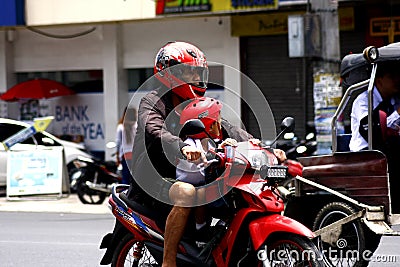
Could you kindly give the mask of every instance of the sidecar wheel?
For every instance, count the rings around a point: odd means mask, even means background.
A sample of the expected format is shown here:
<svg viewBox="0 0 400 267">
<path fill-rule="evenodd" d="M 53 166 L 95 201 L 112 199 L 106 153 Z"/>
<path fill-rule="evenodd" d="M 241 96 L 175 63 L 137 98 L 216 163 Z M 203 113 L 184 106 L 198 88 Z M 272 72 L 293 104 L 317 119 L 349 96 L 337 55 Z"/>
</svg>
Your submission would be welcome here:
<svg viewBox="0 0 400 267">
<path fill-rule="evenodd" d="M 321 237 L 316 238 L 316 244 L 318 248 L 322 253 L 327 266 L 331 266 L 340 267 L 344 266 L 359 267 L 368 265 L 368 263 L 364 260 L 362 255 L 366 248 L 365 235 L 362 223 L 359 219 L 350 222 Z M 342 202 L 332 202 L 323 207 L 318 213 L 314 222 L 313 230 L 315 231 L 346 217 L 356 212 L 354 208 L 347 204 Z"/>
<path fill-rule="evenodd" d="M 111 267 L 118 267 L 131 266 L 135 267 L 154 266 L 161 266 L 152 256 L 149 251 L 144 244 L 136 239 L 132 234 L 128 234 L 120 241 L 118 246 L 115 251 L 112 260 Z"/>
<path fill-rule="evenodd" d="M 291 234 L 285 234 L 283 235 L 279 235 L 267 240 L 265 244 L 261 246 L 257 253 L 258 266 L 269 266 L 274 267 L 283 266 L 292 267 L 296 266 L 319 267 L 324 267 L 323 257 L 313 242 L 307 238 Z"/>
</svg>

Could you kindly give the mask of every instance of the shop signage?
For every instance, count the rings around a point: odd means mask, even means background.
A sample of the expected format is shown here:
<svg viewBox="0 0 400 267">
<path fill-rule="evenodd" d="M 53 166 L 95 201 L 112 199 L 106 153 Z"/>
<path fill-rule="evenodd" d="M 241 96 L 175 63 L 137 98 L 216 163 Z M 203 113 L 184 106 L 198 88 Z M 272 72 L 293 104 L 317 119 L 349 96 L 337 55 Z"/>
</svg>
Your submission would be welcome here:
<svg viewBox="0 0 400 267">
<path fill-rule="evenodd" d="M 99 93 L 85 93 L 83 94 L 74 95 L 52 100 L 49 104 L 54 115 L 54 121 L 52 124 L 52 133 L 59 135 L 65 135 L 70 136 L 74 139 L 80 136 L 83 137 L 86 147 L 91 151 L 104 151 L 104 140 L 105 134 L 104 129 L 104 118 L 102 109 L 99 108 L 99 103 L 103 103 L 103 94 Z"/>
<path fill-rule="evenodd" d="M 232 36 L 252 36 L 271 35 L 288 34 L 288 17 L 291 15 L 301 15 L 305 13 L 293 12 L 278 12 L 280 13 L 256 14 L 250 14 L 238 16 L 232 16 L 231 21 L 231 31 Z M 354 30 L 354 9 L 351 7 L 348 8 L 342 8 L 338 10 L 339 20 L 339 27 L 341 31 L 348 30 Z"/>
<path fill-rule="evenodd" d="M 102 94 L 81 94 L 68 97 L 64 97 L 62 101 L 58 101 L 54 106 L 54 110 L 55 118 L 53 126 L 54 132 L 61 135 L 79 136 L 83 136 L 86 145 L 89 150 L 100 151 L 104 149 L 104 120 L 102 111 L 98 107 L 98 103 L 102 103 L 103 99 Z"/>
<path fill-rule="evenodd" d="M 278 9 L 278 0 L 158 0 L 156 7 L 156 15 L 161 15 L 181 13 L 204 12 L 221 13 L 243 11 L 274 9 Z"/>
<path fill-rule="evenodd" d="M 157 1 L 156 12 L 157 15 L 161 14 L 176 13 L 196 12 L 203 11 L 210 11 L 211 9 L 211 5 L 209 0 L 175 0 L 173 1 L 163 0 L 161 1 Z"/>
<path fill-rule="evenodd" d="M 232 16 L 231 21 L 232 36 L 247 36 L 264 35 L 268 35 L 287 34 L 288 28 L 288 22 L 287 22 L 289 14 L 297 14 L 293 12 L 294 13 L 286 13 L 264 14 L 259 14 L 239 16 Z"/>
<path fill-rule="evenodd" d="M 375 37 L 378 36 L 389 36 L 387 35 L 392 34 L 396 35 L 400 34 L 400 17 L 394 17 L 388 18 L 390 17 L 385 17 L 383 18 L 372 18 L 370 21 L 370 35 Z M 391 27 L 392 24 L 392 29 Z"/>
</svg>

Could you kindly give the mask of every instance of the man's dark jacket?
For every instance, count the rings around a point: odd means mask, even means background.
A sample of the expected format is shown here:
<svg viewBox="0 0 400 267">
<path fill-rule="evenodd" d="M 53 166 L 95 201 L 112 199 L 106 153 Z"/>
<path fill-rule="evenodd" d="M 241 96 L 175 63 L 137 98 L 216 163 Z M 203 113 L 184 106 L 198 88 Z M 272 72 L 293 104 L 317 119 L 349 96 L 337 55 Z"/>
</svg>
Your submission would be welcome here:
<svg viewBox="0 0 400 267">
<path fill-rule="evenodd" d="M 153 196 L 159 193 L 162 186 L 162 177 L 167 178 L 175 178 L 176 172 L 176 160 L 182 157 L 181 148 L 186 145 L 178 136 L 180 128 L 179 119 L 179 115 L 175 112 L 172 102 L 171 92 L 164 87 L 160 87 L 144 96 L 140 103 L 138 111 L 138 125 L 133 147 L 132 166 L 133 176 L 135 180 L 132 185 L 137 188 L 137 184 L 149 194 Z M 252 136 L 242 129 L 232 125 L 225 120 L 222 120 L 223 136 L 224 139 L 228 137 L 241 141 L 249 140 Z"/>
</svg>

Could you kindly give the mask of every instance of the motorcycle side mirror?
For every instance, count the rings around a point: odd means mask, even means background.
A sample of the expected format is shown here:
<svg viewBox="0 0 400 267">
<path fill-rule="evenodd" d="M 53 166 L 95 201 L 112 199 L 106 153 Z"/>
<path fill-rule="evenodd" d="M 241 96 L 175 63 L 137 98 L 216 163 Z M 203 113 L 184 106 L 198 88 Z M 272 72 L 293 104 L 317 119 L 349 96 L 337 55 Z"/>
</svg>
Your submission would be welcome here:
<svg viewBox="0 0 400 267">
<path fill-rule="evenodd" d="M 290 117 L 285 117 L 287 118 L 284 118 L 281 124 L 281 131 L 286 133 L 287 132 L 293 132 L 295 127 L 295 122 L 294 118 Z"/>
<path fill-rule="evenodd" d="M 191 119 L 187 121 L 186 121 L 183 126 L 180 132 L 180 136 L 185 136 L 198 134 L 204 132 L 205 132 L 205 127 L 203 123 L 198 119 Z"/>
<path fill-rule="evenodd" d="M 106 143 L 106 148 L 111 149 L 117 147 L 117 144 L 115 142 L 111 141 Z"/>
<path fill-rule="evenodd" d="M 294 118 L 290 117 L 285 117 L 287 118 L 284 118 L 281 124 L 281 131 L 272 142 L 270 145 L 272 147 L 279 138 L 284 134 L 288 132 L 294 132 L 295 125 L 295 121 Z"/>
<path fill-rule="evenodd" d="M 179 134 L 179 136 L 184 138 L 188 136 L 198 134 L 203 132 L 207 135 L 214 147 L 217 147 L 216 143 L 215 143 L 213 138 L 208 134 L 202 121 L 198 119 L 191 119 L 187 121 L 186 121 L 183 126 Z"/>
</svg>

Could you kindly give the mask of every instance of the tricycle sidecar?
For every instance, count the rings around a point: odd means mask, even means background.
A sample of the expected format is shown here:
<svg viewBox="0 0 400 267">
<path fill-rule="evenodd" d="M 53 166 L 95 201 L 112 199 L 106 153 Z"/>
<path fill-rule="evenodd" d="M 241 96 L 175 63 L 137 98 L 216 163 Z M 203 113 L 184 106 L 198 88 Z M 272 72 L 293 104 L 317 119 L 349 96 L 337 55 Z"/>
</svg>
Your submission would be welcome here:
<svg viewBox="0 0 400 267">
<path fill-rule="evenodd" d="M 374 150 L 372 146 L 373 137 L 372 132 L 372 93 L 376 71 L 380 62 L 400 60 L 400 42 L 377 49 L 371 46 L 365 50 L 363 54 L 348 55 L 343 59 L 341 67 L 342 84 L 346 91 L 332 120 L 332 154 L 308 157 L 298 159 L 303 165 L 303 175 L 294 180 L 294 195 L 288 199 L 285 214 L 298 220 L 313 229 L 318 237 L 316 241 L 318 248 L 323 252 L 325 263 L 329 266 L 368 266 L 368 258 L 364 255 L 373 253 L 379 244 L 381 235 L 400 235 L 389 226 L 400 223 L 400 214 L 395 214 L 400 207 L 392 207 L 393 198 L 400 198 L 400 194 L 391 194 L 396 188 L 390 187 L 390 182 L 400 177 L 390 177 L 387 157 L 382 151 Z M 338 134 L 338 118 L 346 120 L 346 113 L 357 95 L 368 89 L 368 149 L 356 152 L 350 151 L 348 144 L 351 133 Z"/>
</svg>

